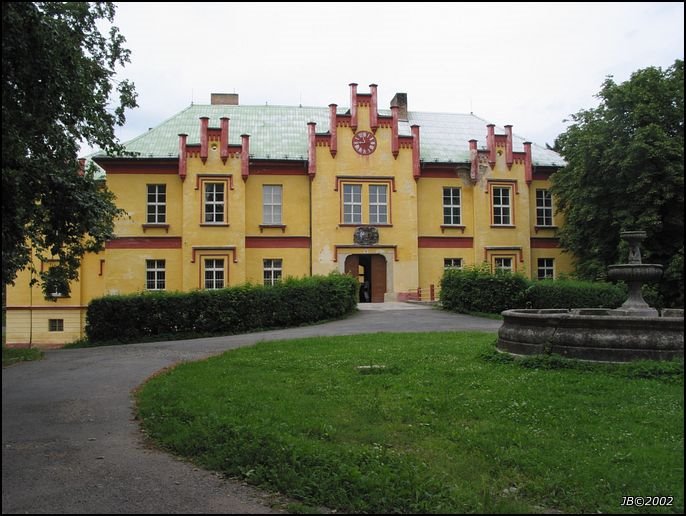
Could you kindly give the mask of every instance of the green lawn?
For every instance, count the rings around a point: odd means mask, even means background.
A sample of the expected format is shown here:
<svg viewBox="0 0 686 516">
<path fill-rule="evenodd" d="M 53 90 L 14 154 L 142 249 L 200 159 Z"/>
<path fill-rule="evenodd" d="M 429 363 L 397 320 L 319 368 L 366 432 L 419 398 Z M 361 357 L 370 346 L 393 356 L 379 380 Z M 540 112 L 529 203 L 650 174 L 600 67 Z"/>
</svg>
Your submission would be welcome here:
<svg viewBox="0 0 686 516">
<path fill-rule="evenodd" d="M 263 343 L 197 363 L 184 364 L 151 380 L 138 392 L 138 408 L 143 427 L 160 445 L 205 467 L 246 478 L 249 482 L 279 491 L 312 506 L 320 505 L 341 511 L 375 513 L 524 513 L 553 511 L 595 513 L 683 513 L 683 464 L 683 364 L 586 365 L 568 368 L 565 361 L 539 360 L 512 361 L 493 352 L 493 333 L 424 333 L 420 334 L 382 334 Z M 624 496 L 672 496 L 671 507 L 620 506 Z"/>
<path fill-rule="evenodd" d="M 6 366 L 14 364 L 18 362 L 27 361 L 39 360 L 43 358 L 43 352 L 35 348 L 25 349 L 21 349 L 5 348 L 3 345 L 2 352 L 2 365 Z"/>
</svg>

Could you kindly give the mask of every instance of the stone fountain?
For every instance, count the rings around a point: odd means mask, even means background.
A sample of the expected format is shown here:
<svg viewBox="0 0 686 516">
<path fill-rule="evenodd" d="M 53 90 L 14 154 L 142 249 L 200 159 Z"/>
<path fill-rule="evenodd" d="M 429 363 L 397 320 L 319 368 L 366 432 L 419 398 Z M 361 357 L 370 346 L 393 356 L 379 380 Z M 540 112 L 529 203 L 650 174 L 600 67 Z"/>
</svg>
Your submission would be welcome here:
<svg viewBox="0 0 686 516">
<path fill-rule="evenodd" d="M 504 321 L 499 331 L 497 347 L 501 351 L 525 355 L 554 353 L 572 358 L 588 360 L 620 362 L 641 359 L 669 360 L 683 356 L 684 340 L 684 309 L 666 309 L 660 313 L 645 302 L 640 290 L 644 283 L 658 281 L 662 274 L 662 265 L 642 264 L 639 244 L 647 237 L 644 231 L 625 231 L 619 235 L 629 243 L 629 258 L 627 264 L 619 264 L 608 267 L 608 279 L 625 281 L 629 286 L 629 296 L 625 303 L 617 309 L 582 308 L 578 309 L 521 309 L 507 310 L 502 313 Z"/>
</svg>

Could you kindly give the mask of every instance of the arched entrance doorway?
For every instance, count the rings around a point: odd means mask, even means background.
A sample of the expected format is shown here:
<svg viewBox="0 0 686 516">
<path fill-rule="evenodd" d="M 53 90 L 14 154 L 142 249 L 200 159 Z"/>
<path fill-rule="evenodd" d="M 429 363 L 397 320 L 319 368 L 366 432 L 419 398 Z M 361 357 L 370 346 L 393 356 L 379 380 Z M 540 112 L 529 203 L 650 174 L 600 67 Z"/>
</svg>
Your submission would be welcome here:
<svg viewBox="0 0 686 516">
<path fill-rule="evenodd" d="M 379 254 L 354 254 L 346 257 L 345 262 L 345 272 L 358 278 L 361 284 L 360 291 L 360 302 L 382 303 L 387 289 L 387 273 L 386 269 L 387 265 L 385 257 Z"/>
</svg>

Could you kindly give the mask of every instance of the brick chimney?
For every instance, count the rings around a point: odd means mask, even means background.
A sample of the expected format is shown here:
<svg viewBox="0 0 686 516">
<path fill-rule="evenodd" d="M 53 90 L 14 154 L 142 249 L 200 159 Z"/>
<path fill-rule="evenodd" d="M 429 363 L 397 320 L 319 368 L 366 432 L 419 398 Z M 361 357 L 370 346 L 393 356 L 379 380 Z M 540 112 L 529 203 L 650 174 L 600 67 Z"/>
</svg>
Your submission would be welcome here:
<svg viewBox="0 0 686 516">
<path fill-rule="evenodd" d="M 211 93 L 211 105 L 239 105 L 239 95 L 235 93 Z"/>
<path fill-rule="evenodd" d="M 408 120 L 407 97 L 407 93 L 396 93 L 391 102 L 391 106 L 398 106 L 398 114 L 399 120 Z"/>
</svg>

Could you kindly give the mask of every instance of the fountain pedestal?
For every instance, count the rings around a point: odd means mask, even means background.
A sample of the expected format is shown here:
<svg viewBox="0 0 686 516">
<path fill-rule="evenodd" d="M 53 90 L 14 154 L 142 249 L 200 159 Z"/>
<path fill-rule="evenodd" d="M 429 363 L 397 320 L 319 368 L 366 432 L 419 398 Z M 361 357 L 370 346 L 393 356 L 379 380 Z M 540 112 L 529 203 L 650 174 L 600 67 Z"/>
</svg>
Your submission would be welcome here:
<svg viewBox="0 0 686 516">
<path fill-rule="evenodd" d="M 608 266 L 608 279 L 624 281 L 628 284 L 629 288 L 628 298 L 619 310 L 624 311 L 633 316 L 659 317 L 658 311 L 647 304 L 642 295 L 641 288 L 644 283 L 655 282 L 661 278 L 663 270 L 662 266 L 657 264 L 643 264 L 641 259 L 640 244 L 647 236 L 645 231 L 625 231 L 620 233 L 621 238 L 629 242 L 629 254 L 628 263 Z"/>
</svg>

